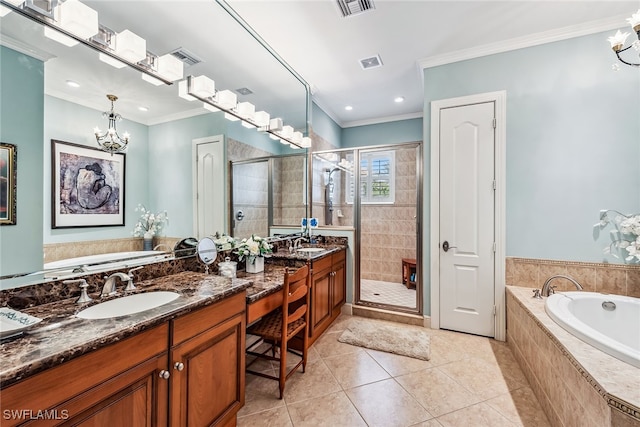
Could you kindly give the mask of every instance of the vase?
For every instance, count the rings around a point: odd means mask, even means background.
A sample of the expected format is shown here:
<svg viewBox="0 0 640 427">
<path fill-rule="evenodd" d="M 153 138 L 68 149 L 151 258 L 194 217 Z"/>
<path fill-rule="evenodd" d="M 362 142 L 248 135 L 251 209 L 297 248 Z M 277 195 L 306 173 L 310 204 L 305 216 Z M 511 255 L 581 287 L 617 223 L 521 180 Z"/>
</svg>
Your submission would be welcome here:
<svg viewBox="0 0 640 427">
<path fill-rule="evenodd" d="M 144 234 L 143 239 L 143 250 L 146 251 L 152 251 L 153 249 L 153 234 L 148 232 Z"/>
<path fill-rule="evenodd" d="M 246 267 L 245 269 L 247 273 L 259 273 L 264 271 L 264 257 L 258 256 L 256 257 L 248 257 L 246 263 Z"/>
</svg>

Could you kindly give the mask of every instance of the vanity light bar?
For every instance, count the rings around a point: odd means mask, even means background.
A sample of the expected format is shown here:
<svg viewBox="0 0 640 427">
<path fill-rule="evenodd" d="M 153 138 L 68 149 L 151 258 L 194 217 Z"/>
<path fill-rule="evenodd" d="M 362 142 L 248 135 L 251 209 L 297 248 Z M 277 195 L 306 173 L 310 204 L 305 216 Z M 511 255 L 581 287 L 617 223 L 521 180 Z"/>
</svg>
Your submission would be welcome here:
<svg viewBox="0 0 640 427">
<path fill-rule="evenodd" d="M 309 148 L 311 145 L 311 139 L 307 137 L 303 137 L 301 132 L 295 132 L 292 126 L 284 126 L 281 118 L 270 119 L 270 115 L 263 111 L 255 113 L 255 106 L 248 102 L 237 103 L 237 96 L 232 92 L 228 90 L 216 91 L 214 95 L 206 96 L 210 93 L 204 93 L 197 90 L 197 82 L 205 80 L 198 80 L 204 78 L 212 82 L 214 81 L 202 76 L 196 77 L 188 75 L 186 79 L 178 83 L 179 89 L 179 96 L 186 99 L 189 97 L 203 102 L 205 108 L 212 111 L 216 110 L 223 111 L 228 120 L 236 121 L 241 120 L 244 127 L 255 127 L 262 132 L 267 132 L 272 139 L 278 139 L 284 144 L 289 144 L 293 148 Z M 210 109 L 206 105 L 213 107 Z"/>
<path fill-rule="evenodd" d="M 64 45 L 71 45 L 70 39 L 89 47 L 102 54 L 102 60 L 106 62 L 105 58 L 110 57 L 167 85 L 173 84 L 175 74 L 164 75 L 137 62 L 143 61 L 147 58 L 146 41 L 128 30 L 122 32 L 116 35 L 114 46 L 105 46 L 104 42 L 96 40 L 103 26 L 98 23 L 96 28 L 97 12 L 77 0 L 68 0 L 59 4 L 57 0 L 49 0 L 49 2 L 34 2 L 34 0 L 21 1 L 13 0 L 0 0 L 0 5 L 60 34 L 56 35 L 51 31 L 46 31 L 49 35 L 53 34 L 54 40 L 65 39 Z M 47 9 L 42 9 L 39 5 L 48 4 Z M 140 47 L 144 44 L 144 56 Z"/>
</svg>

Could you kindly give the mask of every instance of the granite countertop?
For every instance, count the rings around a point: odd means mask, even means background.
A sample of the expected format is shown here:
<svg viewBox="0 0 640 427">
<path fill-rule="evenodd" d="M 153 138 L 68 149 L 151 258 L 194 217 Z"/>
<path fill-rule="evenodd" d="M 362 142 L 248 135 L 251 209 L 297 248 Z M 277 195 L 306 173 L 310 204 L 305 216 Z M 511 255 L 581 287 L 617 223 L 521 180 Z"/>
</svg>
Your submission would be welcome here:
<svg viewBox="0 0 640 427">
<path fill-rule="evenodd" d="M 75 303 L 74 299 L 66 299 L 21 310 L 26 313 L 44 319 L 38 325 L 28 331 L 22 336 L 8 340 L 0 345 L 2 364 L 0 368 L 0 387 L 5 387 L 22 379 L 99 348 L 105 345 L 122 340 L 139 332 L 218 301 L 243 291 L 251 285 L 251 281 L 243 278 L 232 279 L 214 275 L 188 271 L 136 283 L 137 293 L 153 291 L 173 291 L 179 293 L 180 297 L 169 303 L 143 312 L 121 317 L 107 319 L 87 320 L 73 316 L 79 311 L 99 301 L 80 305 Z"/>
<path fill-rule="evenodd" d="M 345 245 L 316 245 L 327 250 L 311 253 L 279 251 L 271 255 L 265 265 L 265 271 L 261 273 L 248 273 L 239 270 L 235 279 L 200 272 L 186 271 L 136 283 L 137 290 L 131 293 L 140 293 L 154 291 L 174 291 L 181 295 L 176 300 L 153 309 L 122 317 L 90 320 L 78 318 L 74 315 L 83 309 L 108 299 L 98 300 L 84 304 L 75 304 L 75 298 L 68 298 L 19 310 L 44 320 L 27 331 L 23 335 L 5 340 L 0 346 L 3 364 L 0 368 L 0 387 L 6 387 L 24 378 L 109 344 L 123 339 L 162 323 L 246 290 L 246 298 L 248 305 L 283 289 L 285 267 L 297 268 L 308 261 L 320 260 L 326 256 L 344 249 Z M 118 284 L 120 292 L 123 285 Z"/>
</svg>

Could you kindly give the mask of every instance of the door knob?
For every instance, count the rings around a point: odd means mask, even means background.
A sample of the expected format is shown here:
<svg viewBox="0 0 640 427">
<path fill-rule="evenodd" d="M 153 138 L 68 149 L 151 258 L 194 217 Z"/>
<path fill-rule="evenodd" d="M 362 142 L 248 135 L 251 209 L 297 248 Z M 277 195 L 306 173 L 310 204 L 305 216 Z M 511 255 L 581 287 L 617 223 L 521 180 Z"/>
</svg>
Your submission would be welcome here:
<svg viewBox="0 0 640 427">
<path fill-rule="evenodd" d="M 442 243 L 442 249 L 446 252 L 448 252 L 449 249 L 458 248 L 455 246 L 450 246 L 447 240 Z"/>
</svg>

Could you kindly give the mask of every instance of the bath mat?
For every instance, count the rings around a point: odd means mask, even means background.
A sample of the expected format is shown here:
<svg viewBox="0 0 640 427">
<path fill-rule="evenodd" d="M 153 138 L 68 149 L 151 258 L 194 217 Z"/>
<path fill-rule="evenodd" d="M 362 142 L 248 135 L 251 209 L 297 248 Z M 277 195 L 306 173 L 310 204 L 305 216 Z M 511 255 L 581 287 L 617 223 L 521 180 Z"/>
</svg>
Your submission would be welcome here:
<svg viewBox="0 0 640 427">
<path fill-rule="evenodd" d="M 416 326 L 404 325 L 399 325 L 368 320 L 351 319 L 347 325 L 345 330 L 338 339 L 338 341 L 349 344 L 367 348 L 401 355 L 424 360 L 430 360 L 430 337 L 426 330 Z"/>
</svg>

